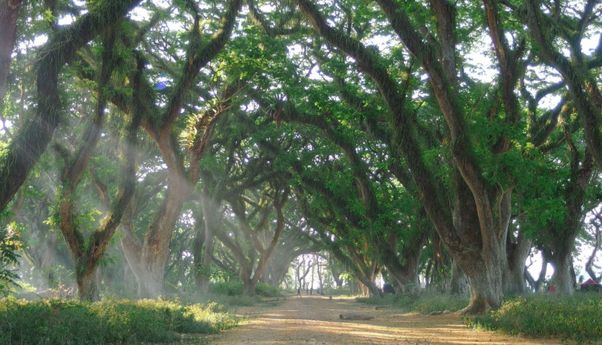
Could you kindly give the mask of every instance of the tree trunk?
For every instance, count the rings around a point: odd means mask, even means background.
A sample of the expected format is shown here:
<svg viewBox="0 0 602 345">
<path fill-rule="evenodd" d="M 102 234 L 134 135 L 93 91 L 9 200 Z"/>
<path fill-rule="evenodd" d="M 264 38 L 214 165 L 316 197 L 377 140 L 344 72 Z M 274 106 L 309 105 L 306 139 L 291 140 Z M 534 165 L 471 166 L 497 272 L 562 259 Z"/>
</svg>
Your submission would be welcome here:
<svg viewBox="0 0 602 345">
<path fill-rule="evenodd" d="M 79 299 L 82 301 L 99 301 L 99 293 L 97 283 L 96 274 L 96 270 L 97 266 L 87 267 L 85 263 L 79 263 L 76 272 L 76 279 L 78 287 Z"/>
<path fill-rule="evenodd" d="M 602 279 L 602 275 L 597 276 L 594 270 L 595 265 L 595 261 L 597 257 L 598 250 L 602 247 L 602 234 L 601 230 L 602 224 L 602 214 L 598 211 L 595 215 L 595 220 L 592 220 L 591 224 L 595 227 L 595 239 L 594 248 L 586 263 L 585 268 L 586 271 L 590 277 L 590 278 L 599 283 Z"/>
<path fill-rule="evenodd" d="M 169 247 L 173 229 L 180 214 L 183 203 L 188 194 L 184 187 L 185 185 L 176 174 L 170 174 L 166 199 L 146 233 L 143 242 L 139 243 L 137 239 L 133 238 L 133 234 L 129 234 L 130 239 L 121 242 L 128 262 L 137 279 L 139 297 L 144 297 L 155 298 L 161 296 L 164 292 L 164 279 L 166 266 L 169 256 Z"/>
<path fill-rule="evenodd" d="M 508 255 L 508 262 L 505 270 L 504 271 L 504 293 L 512 295 L 523 294 L 526 292 L 525 271 L 525 262 L 530 252 L 532 242 L 526 238 L 522 232 L 519 232 L 516 243 L 512 243 L 509 238 L 507 247 Z"/>
<path fill-rule="evenodd" d="M 456 295 L 466 295 L 469 290 L 468 282 L 466 276 L 457 264 L 455 260 L 452 260 L 451 267 L 450 290 L 451 294 Z"/>
<path fill-rule="evenodd" d="M 22 2 L 22 0 L 0 0 L 0 23 L 2 23 L 2 30 L 0 30 L 0 105 L 2 104 L 7 87 L 7 80 L 10 68 L 11 56 L 16 40 L 16 25 L 19 12 Z"/>
<path fill-rule="evenodd" d="M 540 272 L 537 278 L 537 280 L 532 276 L 528 270 L 524 270 L 525 277 L 532 289 L 536 293 L 541 292 L 541 289 L 544 282 L 547 271 L 548 261 L 549 261 L 548 257 L 550 256 L 544 251 L 541 252 L 542 258 L 542 264 Z"/>
<path fill-rule="evenodd" d="M 411 237 L 408 242 L 401 251 L 401 258 L 396 252 L 397 240 L 396 236 L 392 236 L 388 239 L 387 243 L 383 243 L 380 247 L 382 255 L 382 260 L 384 265 L 394 281 L 397 291 L 406 292 L 411 292 L 417 290 L 420 286 L 417 271 L 421 252 L 424 243 L 427 237 L 427 232 L 424 231 L 419 234 Z"/>
<path fill-rule="evenodd" d="M 462 312 L 466 314 L 480 314 L 492 309 L 498 308 L 501 304 L 503 296 L 503 274 L 507 262 L 506 251 L 506 238 L 511 215 L 511 194 L 507 192 L 495 198 L 489 197 L 494 200 L 499 199 L 499 203 L 494 209 L 487 206 L 488 200 L 477 202 L 464 180 L 457 173 L 455 177 L 456 183 L 456 198 L 454 208 L 454 225 L 459 233 L 466 249 L 462 250 L 448 248 L 453 258 L 467 277 L 471 290 L 470 304 Z M 479 211 L 486 208 L 497 216 L 497 221 L 491 221 L 491 229 L 484 229 L 483 219 L 479 215 Z M 466 250 L 471 247 L 480 249 Z"/>
<path fill-rule="evenodd" d="M 95 11 L 90 12 L 79 18 L 77 22 L 53 34 L 48 41 L 40 51 L 41 58 L 37 63 L 36 85 L 37 99 L 35 114 L 24 126 L 19 129 L 13 140 L 0 157 L 0 210 L 4 210 L 7 205 L 23 183 L 51 140 L 54 132 L 60 121 L 62 109 L 58 87 L 58 81 L 63 65 L 70 62 L 77 55 L 77 51 L 95 37 L 106 28 L 111 26 L 131 9 L 138 4 L 141 0 L 125 0 L 127 1 L 102 2 Z M 87 25 L 80 25 L 85 21 Z"/>
<path fill-rule="evenodd" d="M 247 267 L 241 266 L 240 273 L 240 277 L 243 283 L 243 293 L 248 296 L 254 296 L 256 293 L 256 288 L 257 280 L 251 278 L 252 269 L 251 267 Z"/>
<path fill-rule="evenodd" d="M 552 281 L 555 286 L 557 293 L 564 295 L 572 295 L 574 292 L 574 278 L 571 272 L 572 266 L 572 256 L 569 251 L 563 250 L 554 254 L 551 260 L 554 266 L 554 273 Z"/>
<path fill-rule="evenodd" d="M 503 268 L 501 263 L 505 261 L 504 251 L 497 247 L 488 252 L 484 252 L 483 256 L 467 255 L 457 259 L 460 266 L 466 275 L 470 285 L 471 292 L 470 303 L 463 311 L 464 314 L 481 314 L 487 312 L 488 310 L 498 308 L 501 304 L 503 296 L 503 281 L 502 276 Z"/>
<path fill-rule="evenodd" d="M 526 293 L 525 271 L 525 267 L 516 266 L 512 264 L 509 264 L 504 271 L 504 291 L 506 295 L 520 295 Z"/>
<path fill-rule="evenodd" d="M 284 258 L 281 256 L 272 255 L 269 260 L 265 278 L 268 283 L 274 286 L 278 286 L 284 280 L 290 266 L 294 258 Z"/>
<path fill-rule="evenodd" d="M 204 226 L 203 225 L 204 232 L 203 237 L 202 254 L 201 258 L 195 268 L 195 278 L 197 286 L 201 293 L 207 293 L 209 289 L 211 270 L 211 265 L 213 256 L 214 238 L 214 232 L 218 224 L 218 207 L 215 201 L 208 195 L 206 190 L 201 196 L 200 202 L 202 210 Z M 196 255 L 200 255 L 200 251 L 194 254 Z M 197 260 L 195 256 L 195 261 Z"/>
<path fill-rule="evenodd" d="M 340 275 L 335 275 L 333 272 L 332 276 L 335 283 L 336 288 L 339 289 L 343 287 L 343 281 L 340 277 Z"/>
<path fill-rule="evenodd" d="M 407 260 L 404 265 L 399 265 L 385 264 L 387 271 L 393 279 L 395 284 L 396 290 L 405 293 L 415 291 L 420 287 L 419 283 L 417 271 L 418 263 L 416 260 Z M 393 260 L 397 260 L 397 258 L 393 258 Z"/>
</svg>

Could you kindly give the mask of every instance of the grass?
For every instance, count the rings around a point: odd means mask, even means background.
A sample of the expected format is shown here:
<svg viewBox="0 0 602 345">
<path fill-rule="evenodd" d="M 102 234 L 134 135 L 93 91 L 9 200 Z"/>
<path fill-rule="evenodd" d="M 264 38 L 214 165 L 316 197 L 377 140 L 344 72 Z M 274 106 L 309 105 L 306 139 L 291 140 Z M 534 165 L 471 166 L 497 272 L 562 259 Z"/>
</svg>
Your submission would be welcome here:
<svg viewBox="0 0 602 345">
<path fill-rule="evenodd" d="M 207 294 L 202 294 L 195 291 L 182 291 L 172 296 L 175 298 L 186 303 L 195 303 L 201 301 L 213 301 L 230 308 L 234 308 L 244 306 L 252 306 L 259 303 L 273 302 L 275 300 L 279 300 L 284 297 L 281 290 L 277 288 L 261 282 L 258 283 L 255 292 L 254 296 L 245 295 L 243 286 L 241 281 L 235 280 L 230 280 L 232 281 L 212 283 Z"/>
<path fill-rule="evenodd" d="M 71 300 L 51 300 L 29 301 L 12 298 L 0 299 L 0 344 L 29 344 L 33 345 L 68 344 L 118 344 L 163 343 L 179 341 L 183 338 L 181 334 L 209 334 L 233 327 L 238 323 L 237 319 L 227 312 L 219 304 L 209 303 L 204 305 L 196 304 L 184 306 L 174 302 L 162 300 L 109 300 L 93 303 L 83 303 Z"/>
<path fill-rule="evenodd" d="M 478 327 L 493 330 L 500 330 L 507 333 L 535 337 L 555 337 L 579 343 L 602 342 L 602 294 L 590 293 L 581 293 L 568 297 L 549 295 L 540 295 L 510 298 L 503 303 L 502 307 L 483 316 L 468 319 L 469 324 Z"/>
<path fill-rule="evenodd" d="M 499 331 L 514 335 L 519 335 L 536 338 L 558 338 L 579 344 L 592 343 L 602 343 L 602 293 L 579 293 L 568 297 L 553 295 L 536 295 L 513 297 L 506 299 L 500 308 L 484 315 L 465 318 L 466 322 L 473 327 Z M 459 311 L 468 304 L 468 298 L 441 294 L 422 293 L 402 295 L 388 295 L 384 297 L 358 298 L 359 302 L 383 306 L 394 306 L 406 311 L 412 311 L 426 314 L 447 311 L 452 312 Z"/>
<path fill-rule="evenodd" d="M 412 311 L 427 314 L 435 312 L 442 312 L 446 311 L 451 312 L 455 312 L 460 310 L 468 304 L 468 298 L 460 296 L 452 295 L 428 293 L 417 293 L 415 294 L 387 295 L 381 298 L 379 297 L 357 298 L 358 303 L 359 302 L 376 305 L 387 306 L 393 306 L 398 307 L 408 312 Z"/>
</svg>

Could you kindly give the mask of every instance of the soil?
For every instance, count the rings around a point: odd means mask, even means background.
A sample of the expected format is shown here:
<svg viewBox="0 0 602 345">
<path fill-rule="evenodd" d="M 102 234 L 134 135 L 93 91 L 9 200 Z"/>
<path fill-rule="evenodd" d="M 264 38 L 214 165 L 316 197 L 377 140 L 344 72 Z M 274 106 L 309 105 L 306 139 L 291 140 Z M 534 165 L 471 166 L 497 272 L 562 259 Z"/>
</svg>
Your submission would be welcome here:
<svg viewBox="0 0 602 345">
<path fill-rule="evenodd" d="M 561 344 L 555 339 L 529 339 L 511 336 L 488 331 L 471 329 L 465 325 L 460 315 L 452 313 L 437 315 L 424 315 L 413 313 L 405 313 L 396 308 L 378 307 L 358 303 L 351 299 L 313 296 L 291 297 L 276 305 L 247 307 L 239 310 L 240 314 L 248 319 L 242 325 L 212 338 L 209 343 L 214 345 L 237 344 L 258 345 L 291 344 L 295 345 L 324 344 L 376 344 L 381 345 L 416 344 L 452 344 L 457 345 L 480 344 L 515 344 L 519 345 L 544 344 Z M 369 320 L 340 320 L 340 314 L 354 314 L 374 317 Z"/>
</svg>

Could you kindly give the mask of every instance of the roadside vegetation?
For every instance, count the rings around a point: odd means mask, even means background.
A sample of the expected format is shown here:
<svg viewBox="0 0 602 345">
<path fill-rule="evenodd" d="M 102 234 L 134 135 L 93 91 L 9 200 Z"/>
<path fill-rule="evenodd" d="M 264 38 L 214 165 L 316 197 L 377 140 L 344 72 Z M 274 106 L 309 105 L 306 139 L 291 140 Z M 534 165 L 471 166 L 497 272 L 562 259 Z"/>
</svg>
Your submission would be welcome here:
<svg viewBox="0 0 602 345">
<path fill-rule="evenodd" d="M 442 293 L 431 293 L 423 292 L 418 293 L 393 295 L 389 294 L 383 297 L 374 297 L 364 298 L 362 297 L 355 299 L 359 302 L 377 306 L 399 308 L 404 311 L 409 312 L 416 312 L 424 314 L 432 314 L 456 312 L 459 311 L 467 305 L 468 297 L 461 296 Z"/>
<path fill-rule="evenodd" d="M 112 344 L 165 343 L 181 340 L 183 334 L 211 334 L 236 326 L 239 320 L 216 303 L 184 305 L 175 302 L 163 300 L 105 300 L 94 303 L 55 299 L 35 301 L 18 300 L 14 298 L 5 298 L 0 300 L 0 344 L 29 344 L 33 345 L 58 344 Z"/>
<path fill-rule="evenodd" d="M 602 0 L 485 0 L 481 1 L 319 0 L 44 0 L 0 0 L 0 285 L 0 293 L 42 302 L 4 301 L 15 310 L 37 310 L 69 316 L 72 311 L 104 320 L 100 310 L 117 300 L 124 319 L 149 317 L 161 335 L 186 331 L 170 315 L 191 315 L 192 304 L 216 302 L 228 308 L 279 299 L 280 289 L 295 294 L 324 295 L 346 290 L 350 295 L 379 297 L 388 292 L 417 292 L 379 301 L 426 313 L 462 310 L 465 315 L 485 315 L 483 327 L 502 327 L 505 313 L 525 313 L 540 304 L 530 294 L 548 292 L 569 297 L 579 289 L 602 290 Z M 138 301 L 174 299 L 174 305 L 147 309 Z M 39 340 L 65 324 L 39 324 Z M 94 333 L 100 328 L 83 316 L 80 321 Z M 170 317 L 150 316 L 156 310 L 169 310 Z"/>
<path fill-rule="evenodd" d="M 578 293 L 573 296 L 537 295 L 508 298 L 500 308 L 481 316 L 467 318 L 467 322 L 472 326 L 492 330 L 500 330 L 506 333 L 538 338 L 554 337 L 573 341 L 579 344 L 591 342 L 602 342 L 602 295 L 598 293 Z"/>
<path fill-rule="evenodd" d="M 484 314 L 476 316 L 465 316 L 464 319 L 469 326 L 482 329 L 501 331 L 508 334 L 525 336 L 533 338 L 558 338 L 579 343 L 602 341 L 602 294 L 589 292 L 579 292 L 571 296 L 540 294 L 535 294 L 506 298 L 499 309 L 492 310 Z M 384 297 L 356 298 L 358 302 L 384 307 L 399 308 L 403 311 L 434 315 L 439 314 L 460 312 L 466 305 L 468 297 L 437 293 L 418 293 L 414 294 L 388 295 Z"/>
</svg>

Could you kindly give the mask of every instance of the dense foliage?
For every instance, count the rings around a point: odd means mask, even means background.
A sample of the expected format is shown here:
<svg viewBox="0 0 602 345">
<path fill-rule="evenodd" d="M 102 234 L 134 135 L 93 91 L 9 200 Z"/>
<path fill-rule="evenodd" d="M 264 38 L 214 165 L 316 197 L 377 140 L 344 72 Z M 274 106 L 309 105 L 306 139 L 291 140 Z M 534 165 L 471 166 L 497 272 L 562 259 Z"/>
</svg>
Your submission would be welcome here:
<svg viewBox="0 0 602 345">
<path fill-rule="evenodd" d="M 470 295 L 464 313 L 482 313 L 501 307 L 504 297 L 548 290 L 564 295 L 574 294 L 579 280 L 600 282 L 602 234 L 602 76 L 602 3 L 588 0 L 377 1 L 251 0 L 207 1 L 180 0 L 0 1 L 0 18 L 9 30 L 0 32 L 0 207 L 3 214 L 0 235 L 0 290 L 20 272 L 21 280 L 41 295 L 77 295 L 85 302 L 113 296 L 137 298 L 171 296 L 188 300 L 218 292 L 227 295 L 275 295 L 278 287 L 310 293 L 345 287 L 351 292 L 381 296 L 383 283 L 409 297 L 424 291 Z M 17 229 L 23 245 L 18 249 L 12 236 L 11 229 Z"/>
<path fill-rule="evenodd" d="M 602 318 L 601 305 L 602 301 L 597 294 L 579 295 L 571 297 L 536 296 L 511 298 L 503 304 L 501 308 L 486 315 L 469 320 L 472 325 L 494 330 L 500 330 L 512 334 L 526 335 L 532 337 L 557 337 L 583 343 L 594 342 L 602 340 Z"/>
<path fill-rule="evenodd" d="M 182 306 L 176 303 L 160 300 L 141 300 L 137 301 L 109 300 L 93 303 L 87 303 L 59 300 L 29 301 L 8 298 L 0 300 L 0 344 L 130 344 L 146 342 L 151 343 L 163 343 L 179 340 L 182 334 L 204 334 L 213 333 L 235 326 L 239 321 L 217 304 Z"/>
</svg>

